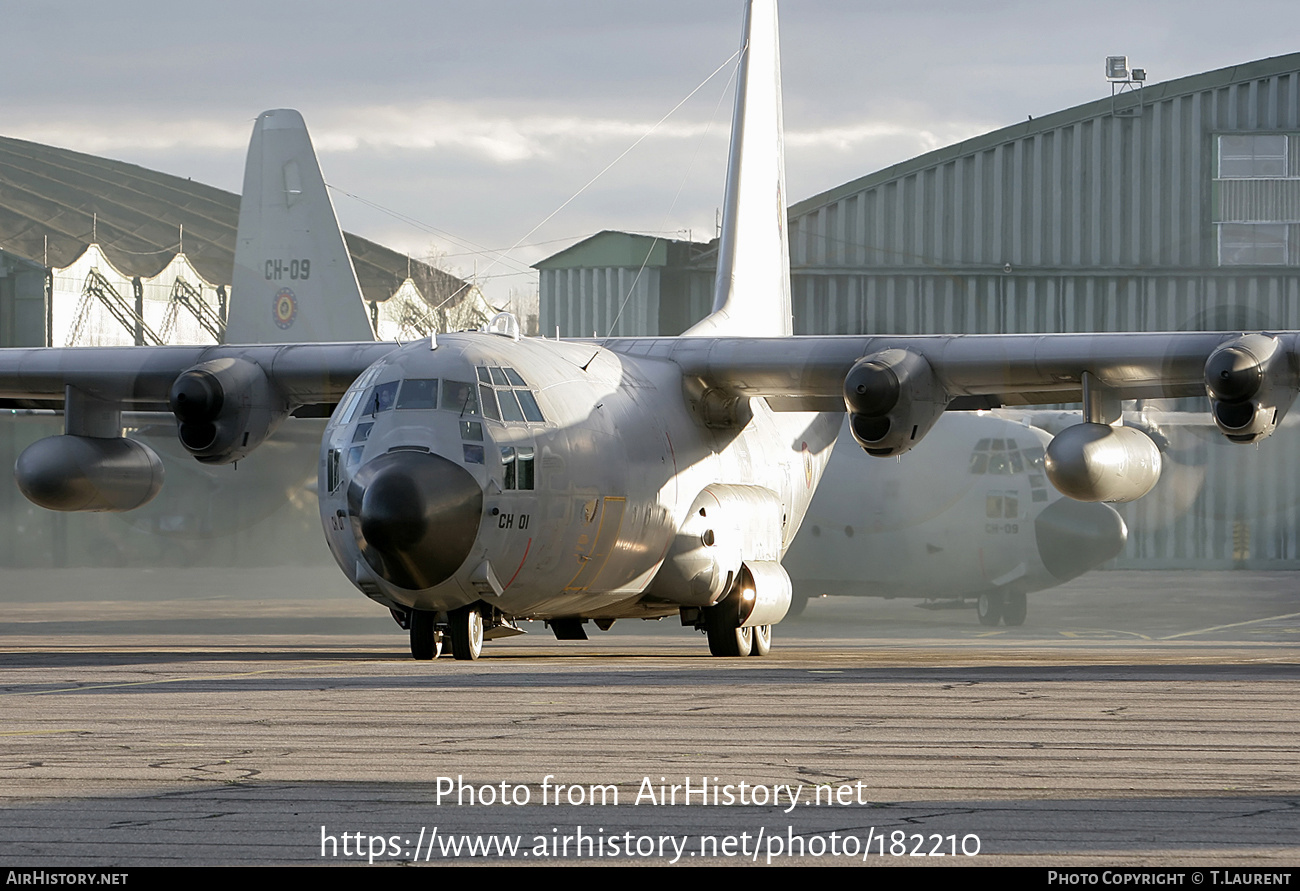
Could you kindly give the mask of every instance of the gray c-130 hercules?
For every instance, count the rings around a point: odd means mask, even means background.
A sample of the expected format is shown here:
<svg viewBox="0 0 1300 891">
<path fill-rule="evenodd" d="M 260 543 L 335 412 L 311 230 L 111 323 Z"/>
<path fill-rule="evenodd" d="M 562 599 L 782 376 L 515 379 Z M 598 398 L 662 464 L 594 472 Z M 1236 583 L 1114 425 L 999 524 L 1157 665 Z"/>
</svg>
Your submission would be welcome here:
<svg viewBox="0 0 1300 891">
<path fill-rule="evenodd" d="M 779 64 L 775 0 L 749 0 L 746 11 L 713 313 L 680 337 L 564 341 L 522 338 L 512 318 L 502 315 L 484 332 L 441 335 L 402 346 L 375 342 L 0 350 L 0 398 L 64 402 L 66 433 L 37 442 L 20 459 L 15 474 L 27 497 L 52 509 L 121 510 L 146 502 L 159 487 L 157 455 L 121 435 L 123 410 L 172 411 L 182 444 L 202 463 L 227 464 L 248 457 L 287 416 L 333 408 L 320 451 L 319 502 L 329 548 L 351 582 L 409 626 L 413 655 L 430 659 L 447 639 L 456 658 L 477 659 L 484 639 L 517 633 L 517 619 L 545 619 L 560 638 L 585 638 L 584 623 L 675 615 L 705 632 L 714 655 L 764 654 L 791 601 L 791 581 L 781 565 L 821 477 L 846 410 L 852 436 L 871 455 L 892 456 L 911 450 L 946 410 L 1083 401 L 1082 422 L 1056 435 L 1046 453 L 1046 472 L 1058 489 L 1081 501 L 1124 501 L 1141 497 L 1159 478 L 1159 451 L 1142 431 L 1118 425 L 1122 399 L 1208 394 L 1216 424 L 1232 441 L 1256 442 L 1272 432 L 1295 396 L 1296 333 L 1234 333 L 791 337 Z M 274 312 L 290 326 L 299 306 L 277 293 Z M 286 170 L 284 200 L 294 195 Z"/>
</svg>

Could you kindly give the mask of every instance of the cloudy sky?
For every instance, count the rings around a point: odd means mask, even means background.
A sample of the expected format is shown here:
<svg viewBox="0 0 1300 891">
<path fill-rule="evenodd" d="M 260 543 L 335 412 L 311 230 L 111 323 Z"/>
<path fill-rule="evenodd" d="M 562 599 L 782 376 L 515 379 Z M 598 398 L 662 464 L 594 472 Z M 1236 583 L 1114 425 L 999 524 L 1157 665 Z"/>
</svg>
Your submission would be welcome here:
<svg viewBox="0 0 1300 891">
<path fill-rule="evenodd" d="M 106 3 L 12 0 L 6 3 L 6 52 L 0 60 L 5 102 L 3 134 L 100 154 L 239 191 L 250 124 L 264 108 L 295 107 L 307 118 L 343 227 L 417 256 L 440 255 L 447 267 L 466 275 L 477 271 L 495 300 L 536 287 L 527 265 L 605 227 L 708 238 L 720 203 L 730 105 L 728 65 L 627 156 L 534 233 L 533 229 L 731 58 L 739 43 L 741 0 L 477 0 L 473 3 L 402 0 L 337 3 L 230 0 L 204 4 L 128 0 Z M 1108 95 L 1102 71 L 1104 56 L 1123 53 L 1154 82 L 1295 51 L 1300 13 L 1293 1 L 1246 0 L 1228 5 L 1160 0 L 1141 3 L 787 0 L 781 6 L 789 196 L 795 201 L 952 141 Z M 493 252 L 524 242 L 507 260 Z"/>
</svg>

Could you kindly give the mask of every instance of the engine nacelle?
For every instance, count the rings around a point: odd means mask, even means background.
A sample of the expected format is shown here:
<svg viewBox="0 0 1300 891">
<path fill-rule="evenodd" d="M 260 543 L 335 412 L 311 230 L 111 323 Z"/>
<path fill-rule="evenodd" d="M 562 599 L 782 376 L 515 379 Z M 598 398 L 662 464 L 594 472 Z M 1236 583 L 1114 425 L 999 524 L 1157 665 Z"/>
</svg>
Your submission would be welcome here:
<svg viewBox="0 0 1300 891">
<path fill-rule="evenodd" d="M 144 505 L 157 495 L 163 483 L 164 471 L 160 458 L 151 448 L 137 441 L 123 438 L 101 438 L 71 435 L 59 435 L 38 440 L 23 451 L 15 464 L 14 475 L 18 486 L 28 500 L 46 509 L 60 511 L 128 511 Z"/>
<path fill-rule="evenodd" d="M 706 488 L 698 495 L 680 526 L 666 557 L 649 590 L 654 597 L 688 606 L 710 606 L 729 593 L 741 579 L 746 560 L 778 565 L 781 551 L 784 507 L 776 493 L 761 487 L 714 484 Z"/>
<path fill-rule="evenodd" d="M 178 436 L 183 446 L 202 463 L 223 464 L 241 460 L 269 436 L 287 416 L 289 409 L 287 402 L 272 385 L 259 365 L 240 358 L 223 358 L 202 363 L 183 372 L 173 383 L 168 402 L 178 421 Z"/>
<path fill-rule="evenodd" d="M 949 399 L 924 357 L 903 349 L 889 349 L 859 359 L 845 377 L 844 397 L 852 434 L 859 445 L 869 454 L 876 456 L 902 455 L 918 444 L 946 409 Z"/>
<path fill-rule="evenodd" d="M 1214 420 L 1221 432 L 1232 442 L 1253 443 L 1267 437 L 1276 429 L 1295 397 L 1293 376 L 1285 349 L 1277 339 L 1263 334 L 1247 335 L 1220 346 L 1208 357 L 1205 370 L 1206 387 Z"/>
<path fill-rule="evenodd" d="M 1132 427 L 1115 427 L 1093 423 L 1081 423 L 1068 428 L 1053 438 L 1046 451 L 1045 468 L 1048 478 L 1061 493 L 1075 500 L 1089 502 L 1127 502 L 1136 500 L 1149 492 L 1159 480 L 1162 464 L 1158 447 L 1145 433 Z"/>
</svg>

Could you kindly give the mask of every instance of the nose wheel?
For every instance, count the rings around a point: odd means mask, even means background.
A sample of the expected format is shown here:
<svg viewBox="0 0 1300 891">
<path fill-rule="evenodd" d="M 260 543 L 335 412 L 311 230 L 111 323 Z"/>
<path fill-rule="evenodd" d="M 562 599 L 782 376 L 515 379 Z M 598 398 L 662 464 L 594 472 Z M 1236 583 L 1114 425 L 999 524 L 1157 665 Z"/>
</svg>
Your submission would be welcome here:
<svg viewBox="0 0 1300 891">
<path fill-rule="evenodd" d="M 481 654 L 484 637 L 484 627 L 482 615 L 473 604 L 453 610 L 448 613 L 448 629 L 453 657 L 457 660 L 468 661 L 477 660 Z"/>
<path fill-rule="evenodd" d="M 422 610 L 412 610 L 409 619 L 410 643 L 413 659 L 425 661 L 435 659 L 440 655 L 442 648 L 442 635 L 435 627 L 436 612 Z"/>
</svg>

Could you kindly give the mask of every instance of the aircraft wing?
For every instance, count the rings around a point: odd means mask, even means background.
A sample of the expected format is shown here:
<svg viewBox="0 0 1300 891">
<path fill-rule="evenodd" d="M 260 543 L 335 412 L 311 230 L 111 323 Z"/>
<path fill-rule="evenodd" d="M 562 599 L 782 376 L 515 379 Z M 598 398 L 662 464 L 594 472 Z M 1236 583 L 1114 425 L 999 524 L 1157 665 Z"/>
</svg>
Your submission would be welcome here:
<svg viewBox="0 0 1300 891">
<path fill-rule="evenodd" d="M 217 362 L 245 362 L 261 370 L 272 387 L 292 407 L 317 403 L 337 402 L 355 378 L 378 358 L 395 348 L 396 344 L 368 342 L 323 344 L 41 348 L 0 350 L 0 401 L 63 400 L 67 386 L 90 398 L 129 409 L 167 410 L 170 391 L 177 379 L 187 370 Z"/>
<path fill-rule="evenodd" d="M 1244 339 L 1236 333 L 1155 333 L 886 336 L 805 336 L 784 338 L 692 337 L 611 338 L 599 342 L 615 352 L 671 360 L 708 387 L 739 397 L 766 397 L 776 409 L 844 411 L 846 378 L 871 358 L 896 350 L 924 361 L 929 381 L 945 404 L 956 402 L 960 408 L 1075 402 L 1082 400 L 1084 372 L 1119 399 L 1195 396 L 1205 394 L 1207 359 L 1222 347 Z M 217 360 L 238 358 L 260 367 L 276 390 L 295 405 L 337 401 L 354 379 L 378 358 L 395 348 L 395 344 L 367 342 L 287 345 L 40 348 L 0 350 L 0 400 L 60 399 L 69 385 L 94 398 L 131 407 L 166 405 L 172 384 L 186 369 Z M 1275 336 L 1251 335 L 1273 341 L 1287 360 L 1296 353 L 1295 332 Z"/>
<path fill-rule="evenodd" d="M 987 407 L 1081 401 L 1085 371 L 1121 399 L 1204 395 L 1206 361 L 1217 348 L 1241 335 L 1217 333 L 1157 333 L 892 336 L 806 336 L 786 338 L 656 338 L 608 340 L 604 343 L 619 352 L 669 357 L 707 385 L 737 396 L 767 397 L 776 407 L 803 410 L 843 410 L 845 378 L 860 360 L 890 350 L 902 350 L 925 360 L 937 385 L 951 401 L 973 396 Z M 1294 334 L 1280 336 L 1288 353 L 1294 352 Z"/>
<path fill-rule="evenodd" d="M 619 352 L 668 358 L 681 365 L 700 403 L 699 412 L 712 427 L 735 417 L 740 397 L 763 397 L 775 411 L 847 410 L 854 439 L 871 455 L 894 457 L 917 445 L 944 411 L 1069 402 L 1083 402 L 1083 424 L 1060 442 L 1056 463 L 1065 465 L 1065 442 L 1073 443 L 1081 478 L 1093 472 L 1095 458 L 1083 454 L 1115 447 L 1120 461 L 1152 467 L 1158 462 L 1146 442 L 1113 445 L 1131 434 L 1107 430 L 1121 419 L 1124 399 L 1208 395 L 1213 422 L 1231 442 L 1254 443 L 1273 433 L 1296 397 L 1296 334 L 1180 333 L 1142 333 L 744 338 L 633 339 L 604 342 Z M 1080 489 L 1074 496 L 1094 501 Z"/>
</svg>

